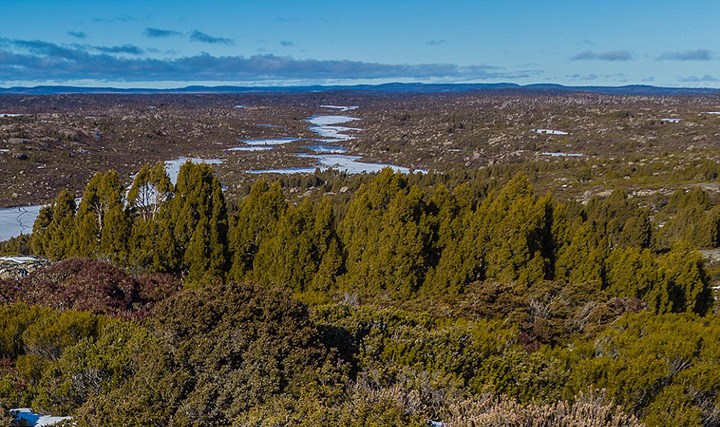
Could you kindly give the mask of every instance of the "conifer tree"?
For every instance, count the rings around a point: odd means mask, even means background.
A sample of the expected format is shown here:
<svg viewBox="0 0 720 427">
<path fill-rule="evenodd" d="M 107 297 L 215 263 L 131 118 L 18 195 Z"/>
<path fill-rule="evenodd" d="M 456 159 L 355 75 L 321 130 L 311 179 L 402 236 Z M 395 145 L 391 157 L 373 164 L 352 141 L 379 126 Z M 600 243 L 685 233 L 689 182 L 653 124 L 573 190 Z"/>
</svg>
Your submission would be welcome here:
<svg viewBox="0 0 720 427">
<path fill-rule="evenodd" d="M 278 182 L 270 185 L 263 179 L 258 179 L 253 185 L 248 195 L 242 201 L 239 206 L 238 211 L 233 217 L 228 238 L 230 251 L 232 258 L 230 277 L 236 280 L 242 280 L 253 268 L 254 259 L 262 242 L 268 237 L 270 232 L 274 230 L 280 218 L 284 213 L 287 207 L 284 194 Z"/>
<path fill-rule="evenodd" d="M 153 166 L 147 165 L 143 165 L 136 176 L 131 187 L 128 192 L 128 203 L 134 214 L 138 215 L 143 221 L 155 220 L 162 206 L 170 200 L 172 196 L 173 187 L 169 177 L 167 174 L 163 163 L 159 162 Z"/>
<path fill-rule="evenodd" d="M 54 260 L 60 260 L 73 255 L 77 252 L 76 247 L 76 235 L 75 218 L 76 204 L 73 195 L 66 189 L 62 189 L 52 206 L 52 219 L 45 230 L 42 237 L 45 249 L 45 256 Z"/>
<path fill-rule="evenodd" d="M 481 222 L 481 234 L 484 239 L 485 257 L 487 265 L 486 276 L 501 281 L 520 281 L 527 284 L 549 277 L 551 255 L 552 209 L 549 195 L 539 200 L 535 197 L 526 176 L 518 174 L 494 196 L 488 197 L 487 208 Z"/>
<path fill-rule="evenodd" d="M 617 249 L 611 253 L 607 260 L 608 269 L 607 276 L 607 291 L 609 295 L 624 298 L 638 298 L 646 301 L 652 310 L 659 312 L 668 311 L 669 295 L 662 295 L 667 293 L 667 287 L 659 270 L 656 259 L 648 249 L 642 249 L 635 247 L 629 247 L 621 249 Z"/>
<path fill-rule="evenodd" d="M 201 283 L 204 279 L 221 277 L 227 265 L 227 211 L 221 185 L 213 175 L 209 165 L 186 162 L 180 169 L 174 196 L 163 211 L 160 225 L 165 240 L 159 240 L 160 249 L 166 252 L 166 259 L 157 261 L 158 263 L 187 273 L 187 283 L 191 285 Z M 171 232 L 172 242 L 167 240 Z"/>
<path fill-rule="evenodd" d="M 473 205 L 473 199 L 469 185 L 461 184 L 450 197 L 443 187 L 439 187 L 433 196 L 432 202 L 436 207 L 438 214 L 437 261 L 429 270 L 422 288 L 424 292 L 435 295 L 452 294 L 462 293 L 465 287 L 470 283 L 481 278 L 484 271 L 480 238 L 480 221 L 476 209 Z"/>
<path fill-rule="evenodd" d="M 33 225 L 33 230 L 31 236 L 31 251 L 37 256 L 47 256 L 49 237 L 46 230 L 52 221 L 53 205 L 42 207 Z"/>
<path fill-rule="evenodd" d="M 124 187 L 116 171 L 112 170 L 104 173 L 100 172 L 95 174 L 88 183 L 79 206 L 76 219 L 77 235 L 77 250 L 79 256 L 95 256 L 100 255 L 113 260 L 123 262 L 127 257 L 127 242 L 130 235 L 130 223 L 124 200 Z"/>
<path fill-rule="evenodd" d="M 605 261 L 608 255 L 608 243 L 599 225 L 593 220 L 584 221 L 577 217 L 570 228 L 575 231 L 571 233 L 570 241 L 559 248 L 555 268 L 555 279 L 579 283 L 579 282 L 594 281 L 600 285 L 604 283 L 606 270 Z"/>
<path fill-rule="evenodd" d="M 663 270 L 664 276 L 671 294 L 672 310 L 676 312 L 691 312 L 701 315 L 707 313 L 713 302 L 708 276 L 705 271 L 701 255 L 686 242 L 679 242 L 665 255 L 659 259 L 659 264 Z"/>
</svg>

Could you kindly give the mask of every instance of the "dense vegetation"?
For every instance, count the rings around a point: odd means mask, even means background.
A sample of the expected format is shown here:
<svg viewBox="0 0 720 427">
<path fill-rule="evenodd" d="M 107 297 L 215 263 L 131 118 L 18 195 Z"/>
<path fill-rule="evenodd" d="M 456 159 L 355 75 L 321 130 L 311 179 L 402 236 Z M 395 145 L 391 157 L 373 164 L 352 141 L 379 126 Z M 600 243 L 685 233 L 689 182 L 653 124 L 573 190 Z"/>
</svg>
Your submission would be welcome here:
<svg viewBox="0 0 720 427">
<path fill-rule="evenodd" d="M 353 178 L 318 176 L 306 178 L 333 191 L 343 184 L 352 189 L 321 198 L 289 199 L 280 182 L 257 181 L 242 200 L 227 204 L 220 184 L 207 165 L 187 164 L 181 170 L 176 185 L 172 185 L 160 165 L 143 167 L 127 194 L 115 172 L 98 173 L 89 183 L 78 206 L 69 192 L 62 192 L 36 221 L 30 246 L 36 254 L 63 262 L 19 280 L 0 282 L 0 376 L 0 401 L 9 406 L 28 405 L 49 412 L 75 415 L 80 425 L 421 425 L 432 419 L 455 425 L 570 425 L 713 425 L 720 421 L 720 339 L 709 272 L 696 248 L 719 246 L 720 210 L 703 190 L 677 191 L 657 210 L 641 206 L 621 190 L 583 203 L 535 193 L 527 176 L 402 175 L 386 170 L 376 176 Z"/>
</svg>

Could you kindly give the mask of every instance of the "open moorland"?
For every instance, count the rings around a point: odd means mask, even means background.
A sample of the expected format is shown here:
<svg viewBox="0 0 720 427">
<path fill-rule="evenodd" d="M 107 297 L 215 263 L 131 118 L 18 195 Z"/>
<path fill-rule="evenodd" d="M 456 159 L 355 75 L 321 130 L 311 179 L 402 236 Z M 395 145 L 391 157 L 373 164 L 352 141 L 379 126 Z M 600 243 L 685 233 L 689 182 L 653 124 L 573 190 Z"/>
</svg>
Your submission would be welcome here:
<svg viewBox="0 0 720 427">
<path fill-rule="evenodd" d="M 247 170 L 316 166 L 313 158 L 296 157 L 295 153 L 313 153 L 306 147 L 319 137 L 309 129 L 308 118 L 315 115 L 347 114 L 359 119 L 348 124 L 352 138 L 341 142 L 347 154 L 361 156 L 363 161 L 384 163 L 433 172 L 468 171 L 525 163 L 528 170 L 543 170 L 542 179 L 535 185 L 541 190 L 551 190 L 562 197 L 583 198 L 621 188 L 634 195 L 669 194 L 676 187 L 700 186 L 715 193 L 716 161 L 720 152 L 720 131 L 720 96 L 622 96 L 544 91 L 501 90 L 446 94 L 390 94 L 358 92 L 211 94 L 102 94 L 34 96 L 0 95 L 0 176 L 4 177 L 0 192 L 0 207 L 50 202 L 61 188 L 67 187 L 77 196 L 94 172 L 116 169 L 127 183 L 143 164 L 188 157 L 225 160 L 215 170 L 231 196 L 252 179 Z M 246 140 L 269 139 L 288 137 L 301 139 L 261 151 L 226 151 Z M 347 113 L 327 106 L 358 106 Z"/>
</svg>

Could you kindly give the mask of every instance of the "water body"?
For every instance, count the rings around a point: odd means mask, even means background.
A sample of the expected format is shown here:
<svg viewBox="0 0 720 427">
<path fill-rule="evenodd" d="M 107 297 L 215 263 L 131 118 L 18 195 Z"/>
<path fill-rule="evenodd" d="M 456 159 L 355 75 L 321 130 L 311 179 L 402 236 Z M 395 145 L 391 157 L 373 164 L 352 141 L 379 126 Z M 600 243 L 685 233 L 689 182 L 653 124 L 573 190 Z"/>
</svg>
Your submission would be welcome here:
<svg viewBox="0 0 720 427">
<path fill-rule="evenodd" d="M 4 241 L 24 234 L 30 234 L 35 220 L 43 205 L 35 205 L 33 206 L 24 206 L 0 209 L 0 241 Z"/>
<path fill-rule="evenodd" d="M 189 161 L 192 163 L 202 163 L 211 165 L 215 165 L 223 163 L 225 161 L 222 159 L 210 159 L 192 158 L 180 157 L 173 160 L 165 161 L 165 168 L 172 183 L 174 186 L 176 183 L 180 168 L 184 164 Z"/>
<path fill-rule="evenodd" d="M 271 150 L 275 147 L 271 146 L 240 146 L 236 147 L 233 147 L 225 150 L 228 151 L 246 151 L 250 152 L 261 151 L 266 151 Z"/>
<path fill-rule="evenodd" d="M 314 145 L 305 147 L 313 151 L 318 154 L 341 154 L 347 152 L 347 148 L 340 146 L 316 145 Z"/>
<path fill-rule="evenodd" d="M 329 105 L 322 105 L 319 107 L 324 108 L 338 110 L 338 111 L 343 112 L 357 109 L 359 107 L 357 106 L 349 106 Z"/>
<path fill-rule="evenodd" d="M 351 174 L 368 173 L 378 172 L 387 167 L 399 172 L 406 173 L 418 172 L 427 173 L 420 169 L 414 170 L 396 165 L 364 162 L 360 161 L 361 156 L 345 155 L 347 148 L 340 145 L 324 145 L 328 144 L 338 144 L 356 138 L 346 133 L 352 131 L 359 131 L 363 129 L 339 125 L 360 120 L 359 118 L 345 115 L 314 115 L 305 120 L 309 123 L 309 129 L 320 137 L 313 140 L 323 144 L 306 146 L 316 154 L 297 153 L 297 157 L 314 159 L 317 165 L 310 167 L 298 167 L 271 169 L 250 170 L 249 173 L 257 174 L 266 173 L 289 174 L 303 173 L 308 174 L 313 173 L 317 170 L 326 170 L 331 169 Z M 324 105 L 320 107 L 338 110 L 342 112 L 356 109 L 358 106 L 346 106 Z"/>
<path fill-rule="evenodd" d="M 584 157 L 584 154 L 578 153 L 573 153 L 553 152 L 542 152 L 541 154 L 546 156 L 557 157 Z"/>
<path fill-rule="evenodd" d="M 271 124 L 259 124 L 258 126 L 269 128 L 284 129 L 285 127 L 283 126 Z"/>
<path fill-rule="evenodd" d="M 243 140 L 240 141 L 248 145 L 259 146 L 268 146 L 288 144 L 289 143 L 300 140 L 300 138 L 292 137 L 284 137 L 280 138 L 259 139 Z"/>
<path fill-rule="evenodd" d="M 354 138 L 344 132 L 353 131 L 360 131 L 361 129 L 342 126 L 338 125 L 360 120 L 360 118 L 342 115 L 319 115 L 308 118 L 309 128 L 321 138 L 312 139 L 322 144 L 306 146 L 316 154 L 298 153 L 298 157 L 315 159 L 317 165 L 310 167 L 252 170 L 247 172 L 256 174 L 263 173 L 278 173 L 283 174 L 302 173 L 311 174 L 317 169 L 324 170 L 331 169 L 353 174 L 378 172 L 386 167 L 390 167 L 394 170 L 404 173 L 420 172 L 427 173 L 421 169 L 411 169 L 390 164 L 361 162 L 361 156 L 343 155 L 348 149 L 339 145 L 325 145 L 329 144 L 338 144 Z M 25 234 L 30 234 L 35 220 L 38 215 L 42 205 L 33 205 L 0 209 L 0 242 Z M 241 141 L 246 145 L 227 149 L 231 151 L 262 151 L 269 150 L 276 146 L 302 140 L 300 138 L 284 137 L 280 138 L 248 140 Z M 221 164 L 224 159 L 206 159 L 186 157 L 181 157 L 165 162 L 165 167 L 172 183 L 176 184 L 180 168 L 185 162 L 204 163 L 212 165 Z M 323 106 L 342 111 L 354 110 L 356 106 Z"/>
<path fill-rule="evenodd" d="M 253 170 L 248 172 L 256 174 L 265 173 L 287 174 L 304 173 L 308 174 L 314 173 L 317 168 L 322 171 L 330 169 L 351 174 L 370 173 L 380 172 L 384 168 L 389 167 L 398 172 L 407 173 L 411 173 L 415 172 L 426 173 L 427 171 L 420 169 L 411 170 L 411 169 L 390 164 L 360 162 L 361 156 L 357 156 L 336 154 L 297 154 L 297 157 L 316 159 L 317 165 L 313 167 L 302 167 L 275 169 Z"/>
</svg>

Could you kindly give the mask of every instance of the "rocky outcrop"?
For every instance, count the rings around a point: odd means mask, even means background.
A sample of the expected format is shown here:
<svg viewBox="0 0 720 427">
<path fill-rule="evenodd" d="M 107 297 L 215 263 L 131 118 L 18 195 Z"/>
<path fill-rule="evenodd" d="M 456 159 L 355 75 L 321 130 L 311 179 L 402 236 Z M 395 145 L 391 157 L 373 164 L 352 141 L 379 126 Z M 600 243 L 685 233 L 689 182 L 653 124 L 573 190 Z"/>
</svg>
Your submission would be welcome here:
<svg viewBox="0 0 720 427">
<path fill-rule="evenodd" d="M 27 257 L 0 257 L 0 279 L 20 279 L 39 269 L 51 265 L 50 261 L 46 259 Z"/>
</svg>

